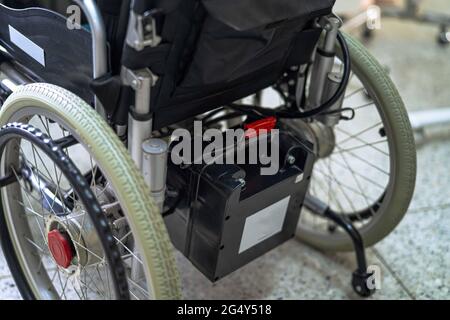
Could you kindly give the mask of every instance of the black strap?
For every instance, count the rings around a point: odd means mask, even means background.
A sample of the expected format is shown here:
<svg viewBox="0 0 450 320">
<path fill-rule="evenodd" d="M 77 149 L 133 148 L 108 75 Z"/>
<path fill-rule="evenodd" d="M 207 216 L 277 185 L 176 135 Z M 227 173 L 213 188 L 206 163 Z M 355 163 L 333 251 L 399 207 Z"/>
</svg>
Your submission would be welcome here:
<svg viewBox="0 0 450 320">
<path fill-rule="evenodd" d="M 119 101 L 122 86 L 120 76 L 111 76 L 111 74 L 107 74 L 99 78 L 93 80 L 90 84 L 91 89 L 100 101 L 108 114 L 109 115 L 114 113 Z"/>
<path fill-rule="evenodd" d="M 156 9 L 158 9 L 162 10 L 164 14 L 170 13 L 172 11 L 177 7 L 181 0 L 135 0 L 134 2 L 133 11 L 138 14 L 143 14 L 148 11 Z"/>
</svg>

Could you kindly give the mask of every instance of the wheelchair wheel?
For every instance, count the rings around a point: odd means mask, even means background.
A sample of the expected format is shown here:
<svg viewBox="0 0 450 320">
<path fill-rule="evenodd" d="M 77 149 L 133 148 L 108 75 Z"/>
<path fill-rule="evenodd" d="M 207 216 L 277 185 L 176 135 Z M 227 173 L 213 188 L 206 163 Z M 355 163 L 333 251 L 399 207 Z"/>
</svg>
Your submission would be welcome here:
<svg viewBox="0 0 450 320">
<path fill-rule="evenodd" d="M 41 130 L 61 148 L 84 176 L 94 194 L 111 229 L 114 244 L 118 247 L 129 289 L 129 296 L 133 299 L 176 299 L 181 297 L 179 278 L 170 240 L 162 218 L 139 171 L 132 160 L 123 144 L 106 122 L 87 104 L 78 97 L 64 89 L 50 84 L 31 84 L 20 88 L 9 97 L 3 106 L 0 115 L 0 125 L 17 122 L 28 123 Z M 1 202 L 6 217 L 14 214 L 7 205 L 15 195 L 11 194 Z M 22 280 L 30 287 L 34 287 L 27 278 Z M 27 248 L 16 247 L 16 252 Z M 91 246 L 99 245 L 93 242 Z M 50 169 L 48 175 L 53 174 Z"/>
<path fill-rule="evenodd" d="M 386 72 L 368 51 L 359 42 L 346 35 L 351 58 L 352 74 L 343 106 L 354 110 L 355 116 L 352 120 L 342 121 L 334 128 L 327 127 L 318 121 L 300 125 L 315 143 L 319 157 L 314 169 L 307 202 L 312 203 L 303 210 L 298 229 L 298 238 L 307 243 L 322 250 L 337 251 L 353 250 L 352 243 L 347 235 L 320 215 L 317 208 L 327 208 L 350 219 L 359 230 L 366 246 L 371 246 L 383 239 L 395 228 L 402 219 L 408 208 L 414 192 L 416 172 L 416 153 L 414 139 L 407 112 L 399 94 Z M 339 68 L 340 62 L 337 58 L 336 63 Z"/>
<path fill-rule="evenodd" d="M 0 209 L 0 228 L 3 250 L 19 289 L 25 299 L 39 298 L 60 299 L 129 299 L 127 279 L 119 250 L 114 241 L 111 230 L 98 202 L 84 177 L 62 150 L 45 134 L 31 126 L 17 123 L 7 125 L 0 130 L 0 147 L 3 161 L 0 174 L 6 181 L 0 193 L 3 205 Z"/>
</svg>

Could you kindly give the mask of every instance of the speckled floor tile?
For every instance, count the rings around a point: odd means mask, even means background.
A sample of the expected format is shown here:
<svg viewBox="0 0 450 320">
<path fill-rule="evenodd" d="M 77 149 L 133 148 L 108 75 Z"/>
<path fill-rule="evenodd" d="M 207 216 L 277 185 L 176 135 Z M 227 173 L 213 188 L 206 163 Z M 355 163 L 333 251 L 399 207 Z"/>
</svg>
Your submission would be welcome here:
<svg viewBox="0 0 450 320">
<path fill-rule="evenodd" d="M 12 278 L 9 277 L 5 278 L 0 276 L 0 299 L 7 300 L 17 300 L 21 299 L 20 293 L 19 293 L 15 284 Z"/>
<path fill-rule="evenodd" d="M 183 281 L 185 297 L 191 299 L 360 299 L 353 292 L 350 285 L 351 274 L 355 267 L 354 254 L 323 254 L 292 239 L 282 246 L 274 250 L 217 283 L 212 284 L 184 258 L 179 256 L 179 263 Z M 368 256 L 369 264 L 380 266 L 382 277 L 382 288 L 374 295 L 373 299 L 408 299 L 408 296 L 401 287 L 373 254 L 369 251 Z"/>
<path fill-rule="evenodd" d="M 3 254 L 1 250 L 0 251 L 0 277 L 10 274 L 9 269 L 6 262 Z"/>
<path fill-rule="evenodd" d="M 438 141 L 430 141 L 425 145 L 421 146 L 418 150 L 418 171 L 416 189 L 414 198 L 410 208 L 409 214 L 417 214 L 421 216 L 425 215 L 439 209 L 450 209 L 450 198 L 447 191 L 450 185 L 450 176 L 449 165 L 446 165 L 444 159 L 450 159 L 450 137 L 446 140 Z M 440 190 L 445 192 L 440 192 Z"/>
<path fill-rule="evenodd" d="M 401 280 L 415 298 L 420 299 L 450 299 L 450 258 L 450 210 L 439 210 L 407 215 L 400 225 L 389 237 L 379 244 L 376 247 L 390 267 Z"/>
</svg>

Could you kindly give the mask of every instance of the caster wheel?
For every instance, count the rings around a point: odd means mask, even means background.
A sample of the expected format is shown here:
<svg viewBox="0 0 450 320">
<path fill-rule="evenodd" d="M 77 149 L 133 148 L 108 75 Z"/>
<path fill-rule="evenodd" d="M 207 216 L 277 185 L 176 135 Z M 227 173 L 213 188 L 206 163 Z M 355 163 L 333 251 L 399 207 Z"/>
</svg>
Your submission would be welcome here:
<svg viewBox="0 0 450 320">
<path fill-rule="evenodd" d="M 352 286 L 355 292 L 362 297 L 366 298 L 369 297 L 375 293 L 375 289 L 370 289 L 368 285 L 368 280 L 373 275 L 365 272 L 361 274 L 358 270 L 353 273 L 352 280 Z"/>
<path fill-rule="evenodd" d="M 448 46 L 450 43 L 450 32 L 441 32 L 439 35 L 437 40 L 440 45 L 444 46 Z"/>
<path fill-rule="evenodd" d="M 373 39 L 374 35 L 374 30 L 370 29 L 366 26 L 365 26 L 362 31 L 362 35 L 361 33 L 362 38 L 366 41 L 369 41 Z"/>
<path fill-rule="evenodd" d="M 448 29 L 448 26 L 444 25 L 442 25 L 440 29 L 440 32 L 438 36 L 437 41 L 440 45 L 444 46 L 448 46 L 450 43 L 450 33 Z"/>
</svg>

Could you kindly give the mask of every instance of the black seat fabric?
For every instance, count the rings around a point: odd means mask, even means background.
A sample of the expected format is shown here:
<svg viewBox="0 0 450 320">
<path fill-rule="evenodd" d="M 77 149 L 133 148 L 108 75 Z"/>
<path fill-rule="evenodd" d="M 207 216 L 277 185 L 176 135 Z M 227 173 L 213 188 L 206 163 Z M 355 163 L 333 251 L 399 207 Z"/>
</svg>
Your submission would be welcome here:
<svg viewBox="0 0 450 320">
<path fill-rule="evenodd" d="M 156 128 L 165 126 L 249 95 L 275 83 L 286 68 L 307 62 L 320 35 L 320 30 L 312 28 L 312 21 L 317 17 L 330 13 L 335 0 L 167 0 L 172 3 L 170 12 L 166 12 L 158 24 L 164 41 L 158 47 L 147 49 L 137 55 L 146 58 L 145 62 L 138 59 L 125 60 L 125 65 L 130 64 L 134 67 L 148 66 L 160 77 L 157 86 L 153 92 L 152 110 L 154 114 L 154 123 Z"/>
</svg>

